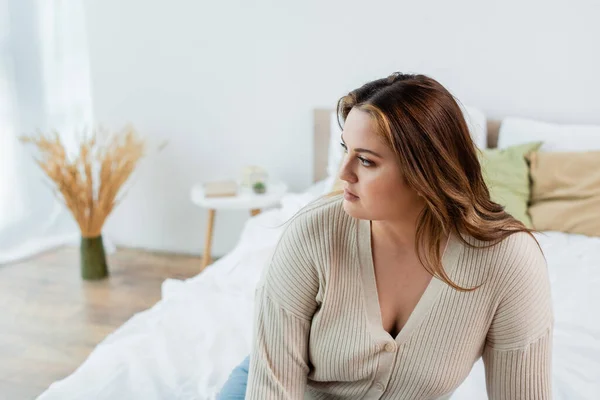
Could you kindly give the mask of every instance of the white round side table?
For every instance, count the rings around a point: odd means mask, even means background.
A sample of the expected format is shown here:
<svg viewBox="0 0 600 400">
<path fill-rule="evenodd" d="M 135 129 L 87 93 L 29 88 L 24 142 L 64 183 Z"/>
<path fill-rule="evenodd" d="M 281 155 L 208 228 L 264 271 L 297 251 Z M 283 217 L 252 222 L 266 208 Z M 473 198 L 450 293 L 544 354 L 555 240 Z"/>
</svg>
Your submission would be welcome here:
<svg viewBox="0 0 600 400">
<path fill-rule="evenodd" d="M 198 206 L 208 209 L 208 219 L 202 265 L 202 270 L 212 262 L 211 250 L 214 222 L 216 210 L 233 209 L 245 209 L 249 210 L 252 216 L 259 214 L 261 209 L 278 205 L 287 191 L 287 185 L 282 182 L 266 182 L 266 192 L 261 194 L 254 193 L 251 188 L 245 188 L 238 185 L 238 191 L 235 196 L 221 197 L 205 197 L 203 185 L 199 184 L 194 185 L 191 190 L 191 201 Z"/>
</svg>

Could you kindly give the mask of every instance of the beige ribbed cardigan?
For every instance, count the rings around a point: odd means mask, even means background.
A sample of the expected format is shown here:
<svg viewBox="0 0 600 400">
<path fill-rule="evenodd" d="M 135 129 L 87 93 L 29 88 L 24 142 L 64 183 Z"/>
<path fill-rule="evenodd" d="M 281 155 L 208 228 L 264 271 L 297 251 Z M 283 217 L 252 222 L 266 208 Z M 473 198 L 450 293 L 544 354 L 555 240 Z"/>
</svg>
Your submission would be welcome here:
<svg viewBox="0 0 600 400">
<path fill-rule="evenodd" d="M 466 378 L 477 360 L 483 356 L 489 400 L 538 400 L 551 398 L 551 352 L 554 321 L 546 262 L 535 241 L 526 233 L 515 233 L 491 248 L 471 248 L 451 234 L 442 259 L 444 268 L 453 281 L 464 287 L 472 287 L 486 281 L 482 287 L 472 292 L 459 292 L 434 276 L 399 335 L 394 338 L 383 328 L 372 261 L 370 221 L 354 219 L 344 212 L 341 197 L 333 197 L 306 209 L 285 228 L 274 254 L 257 287 L 253 345 L 246 398 L 259 400 L 282 399 L 389 399 L 401 400 L 447 399 Z M 467 236 L 468 243 L 483 244 Z"/>
</svg>

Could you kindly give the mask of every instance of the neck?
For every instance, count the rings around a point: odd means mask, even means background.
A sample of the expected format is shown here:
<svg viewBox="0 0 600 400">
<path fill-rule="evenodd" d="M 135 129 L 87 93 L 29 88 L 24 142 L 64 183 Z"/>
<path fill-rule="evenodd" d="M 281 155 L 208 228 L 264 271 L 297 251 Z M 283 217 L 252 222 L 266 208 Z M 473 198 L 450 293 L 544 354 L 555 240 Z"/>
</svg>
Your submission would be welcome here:
<svg viewBox="0 0 600 400">
<path fill-rule="evenodd" d="M 375 242 L 381 247 L 400 253 L 414 252 L 416 237 L 416 218 L 412 219 L 396 220 L 375 220 L 371 222 L 371 233 L 373 242 Z"/>
<path fill-rule="evenodd" d="M 393 220 L 375 220 L 371 221 L 371 237 L 374 245 L 381 249 L 396 255 L 415 255 L 415 249 L 417 222 L 418 213 L 413 215 L 407 215 L 406 218 Z M 448 235 L 443 235 L 440 245 L 440 253 L 444 251 L 448 239 Z"/>
</svg>

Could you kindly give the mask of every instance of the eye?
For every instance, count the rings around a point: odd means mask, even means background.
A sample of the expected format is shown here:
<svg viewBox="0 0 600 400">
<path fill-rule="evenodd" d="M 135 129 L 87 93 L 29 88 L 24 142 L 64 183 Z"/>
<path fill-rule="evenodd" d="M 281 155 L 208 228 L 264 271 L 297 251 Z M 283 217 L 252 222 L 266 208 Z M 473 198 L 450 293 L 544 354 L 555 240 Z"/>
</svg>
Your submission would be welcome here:
<svg viewBox="0 0 600 400">
<path fill-rule="evenodd" d="M 363 157 L 359 156 L 358 158 L 363 166 L 368 167 L 370 167 L 374 165 L 374 163 L 370 161 Z"/>
</svg>

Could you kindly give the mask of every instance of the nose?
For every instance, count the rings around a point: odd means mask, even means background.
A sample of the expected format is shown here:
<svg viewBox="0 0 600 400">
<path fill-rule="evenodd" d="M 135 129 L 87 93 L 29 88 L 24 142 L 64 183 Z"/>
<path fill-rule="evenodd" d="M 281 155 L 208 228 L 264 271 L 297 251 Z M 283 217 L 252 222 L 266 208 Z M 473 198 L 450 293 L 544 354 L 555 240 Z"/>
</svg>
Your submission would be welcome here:
<svg viewBox="0 0 600 400">
<path fill-rule="evenodd" d="M 340 179 L 349 183 L 356 183 L 358 179 L 356 175 L 352 169 L 352 166 L 350 160 L 350 156 L 349 158 L 347 154 L 343 159 L 342 164 L 339 173 L 339 177 Z"/>
</svg>

